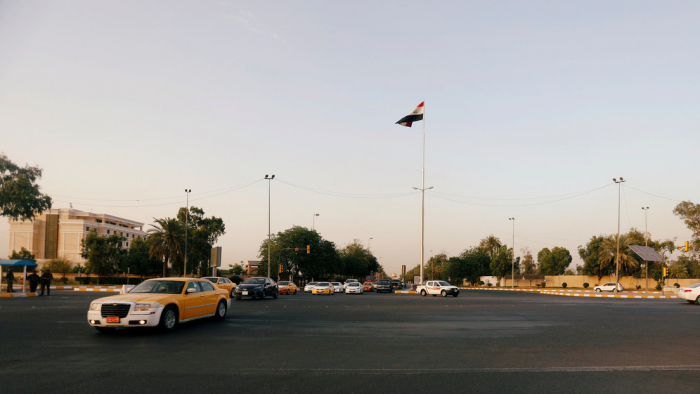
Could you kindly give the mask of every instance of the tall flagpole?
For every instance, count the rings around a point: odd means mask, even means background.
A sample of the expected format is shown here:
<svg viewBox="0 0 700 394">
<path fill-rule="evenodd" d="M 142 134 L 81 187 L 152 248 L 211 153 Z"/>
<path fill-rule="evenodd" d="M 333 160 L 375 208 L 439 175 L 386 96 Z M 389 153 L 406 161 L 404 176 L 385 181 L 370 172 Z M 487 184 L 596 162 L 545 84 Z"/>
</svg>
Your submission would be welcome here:
<svg viewBox="0 0 700 394">
<path fill-rule="evenodd" d="M 425 131 L 426 115 L 425 100 L 423 103 L 423 135 L 422 158 L 422 173 L 421 196 L 422 203 L 421 210 L 421 249 L 420 272 L 420 284 L 423 285 L 424 283 L 423 279 L 424 275 L 423 267 L 424 261 L 424 204 L 425 182 Z"/>
</svg>

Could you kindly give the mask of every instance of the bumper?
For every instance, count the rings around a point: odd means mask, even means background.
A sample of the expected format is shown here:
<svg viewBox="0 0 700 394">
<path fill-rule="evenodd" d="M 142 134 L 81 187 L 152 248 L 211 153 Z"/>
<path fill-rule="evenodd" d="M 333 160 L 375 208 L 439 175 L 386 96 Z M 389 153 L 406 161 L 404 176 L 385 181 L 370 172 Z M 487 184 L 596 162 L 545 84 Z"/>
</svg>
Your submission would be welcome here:
<svg viewBox="0 0 700 394">
<path fill-rule="evenodd" d="M 359 289 L 358 290 L 352 289 L 347 289 L 346 292 L 348 294 L 359 294 L 363 293 L 363 291 Z"/>
<path fill-rule="evenodd" d="M 313 290 L 312 293 L 314 295 L 322 294 L 325 295 L 329 295 L 332 293 L 328 290 L 324 290 L 316 291 L 318 290 Z"/>
<path fill-rule="evenodd" d="M 684 299 L 690 301 L 694 301 L 696 300 L 698 296 L 689 292 L 690 293 L 679 292 L 678 294 L 678 298 Z"/>
<path fill-rule="evenodd" d="M 103 317 L 100 311 L 89 310 L 87 316 L 88 325 L 96 327 L 124 327 L 153 327 L 158 326 L 162 312 L 164 308 L 162 306 L 154 311 L 144 312 L 136 312 L 130 311 L 126 317 L 119 318 L 119 322 L 113 323 L 107 323 L 107 317 Z"/>
<path fill-rule="evenodd" d="M 257 297 L 264 294 L 264 290 L 255 291 L 257 290 L 241 290 L 240 292 L 236 291 L 234 294 L 235 298 L 238 299 L 245 297 Z M 246 293 L 248 294 L 244 294 L 244 292 Z"/>
</svg>

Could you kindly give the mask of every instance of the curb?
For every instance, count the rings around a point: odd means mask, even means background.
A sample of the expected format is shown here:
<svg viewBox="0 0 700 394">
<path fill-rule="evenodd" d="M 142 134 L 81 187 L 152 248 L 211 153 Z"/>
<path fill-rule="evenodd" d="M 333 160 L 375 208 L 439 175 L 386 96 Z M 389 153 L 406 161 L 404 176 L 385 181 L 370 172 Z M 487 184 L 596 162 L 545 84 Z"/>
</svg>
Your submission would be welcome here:
<svg viewBox="0 0 700 394">
<path fill-rule="evenodd" d="M 519 289 L 497 288 L 480 288 L 464 287 L 460 287 L 461 290 L 469 290 L 490 291 L 505 291 L 526 292 L 539 292 L 542 290 L 536 289 Z"/>
<path fill-rule="evenodd" d="M 651 296 L 629 295 L 610 295 L 588 294 L 580 294 L 545 292 L 541 294 L 554 295 L 574 297 L 579 297 L 602 298 L 618 298 L 641 299 L 677 299 L 677 296 Z"/>
<path fill-rule="evenodd" d="M 0 294 L 0 298 L 19 298 L 34 297 L 38 296 L 36 292 L 32 293 L 4 293 Z"/>
<path fill-rule="evenodd" d="M 121 289 L 111 288 L 73 288 L 73 291 L 84 291 L 103 292 L 120 292 Z"/>
</svg>

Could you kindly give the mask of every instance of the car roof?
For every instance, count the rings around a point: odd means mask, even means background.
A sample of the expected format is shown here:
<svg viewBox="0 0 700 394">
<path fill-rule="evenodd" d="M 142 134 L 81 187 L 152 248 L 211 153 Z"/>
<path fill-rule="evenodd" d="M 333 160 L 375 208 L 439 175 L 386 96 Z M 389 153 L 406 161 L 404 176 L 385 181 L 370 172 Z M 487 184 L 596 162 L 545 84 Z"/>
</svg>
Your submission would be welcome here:
<svg viewBox="0 0 700 394">
<path fill-rule="evenodd" d="M 191 280 L 200 281 L 204 279 L 202 278 L 190 278 L 172 277 L 167 277 L 163 278 L 152 278 L 147 280 L 156 280 L 175 281 L 186 281 Z"/>
</svg>

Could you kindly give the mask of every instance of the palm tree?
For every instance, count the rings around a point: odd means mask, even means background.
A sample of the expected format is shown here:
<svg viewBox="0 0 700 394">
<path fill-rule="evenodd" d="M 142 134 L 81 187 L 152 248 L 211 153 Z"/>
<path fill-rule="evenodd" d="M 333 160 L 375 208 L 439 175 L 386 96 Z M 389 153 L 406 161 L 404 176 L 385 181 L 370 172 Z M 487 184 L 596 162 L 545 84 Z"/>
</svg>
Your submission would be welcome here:
<svg viewBox="0 0 700 394">
<path fill-rule="evenodd" d="M 614 270 L 615 267 L 615 258 L 617 251 L 617 235 L 612 235 L 605 238 L 601 244 L 601 249 L 599 257 L 600 273 L 604 272 L 610 269 L 611 264 Z M 625 235 L 621 235 L 619 245 L 619 266 L 620 271 L 625 271 L 630 273 L 637 269 L 639 264 L 629 246 L 633 240 Z"/>
<path fill-rule="evenodd" d="M 680 279 L 684 279 L 688 277 L 687 269 L 683 263 L 679 261 L 675 262 L 669 266 L 669 277 Z"/>
<path fill-rule="evenodd" d="M 490 259 L 493 260 L 494 256 L 498 253 L 502 245 L 499 239 L 493 235 L 489 235 L 489 236 L 481 240 L 477 248 L 487 254 L 488 254 Z"/>
<path fill-rule="evenodd" d="M 152 225 L 153 228 L 148 230 L 150 244 L 149 257 L 154 257 L 163 262 L 163 276 L 166 277 L 167 267 L 168 263 L 177 262 L 182 255 L 182 251 L 184 243 L 184 228 L 179 220 L 172 218 L 158 219 L 154 218 L 156 225 Z"/>
</svg>

